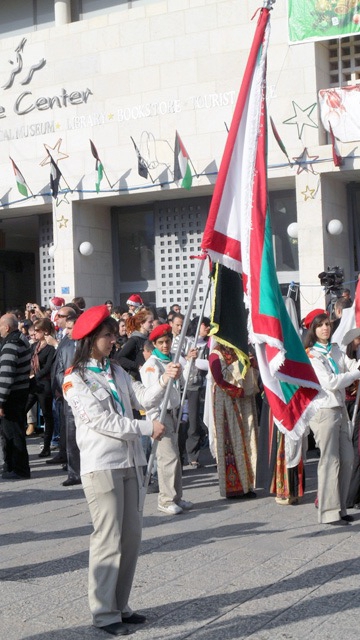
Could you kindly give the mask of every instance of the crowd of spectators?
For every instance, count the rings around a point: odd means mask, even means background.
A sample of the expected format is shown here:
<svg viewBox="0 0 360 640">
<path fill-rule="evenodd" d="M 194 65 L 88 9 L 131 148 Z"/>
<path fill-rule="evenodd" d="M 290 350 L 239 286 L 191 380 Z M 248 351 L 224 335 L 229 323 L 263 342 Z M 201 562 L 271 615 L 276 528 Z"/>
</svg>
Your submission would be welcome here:
<svg viewBox="0 0 360 640">
<path fill-rule="evenodd" d="M 172 454 L 178 456 L 180 467 L 188 466 L 195 469 L 201 466 L 201 450 L 209 446 L 218 466 L 221 495 L 227 498 L 257 497 L 254 491 L 257 481 L 275 495 L 278 504 L 297 504 L 304 493 L 304 478 L 301 455 L 297 464 L 286 464 L 286 441 L 273 424 L 271 413 L 261 391 L 261 382 L 254 357 L 251 353 L 251 380 L 238 375 L 238 356 L 231 349 L 210 340 L 210 319 L 195 317 L 190 323 L 178 357 L 184 374 L 178 382 L 179 400 L 173 418 Z M 1 435 L 4 463 L 2 478 L 7 479 L 30 478 L 30 471 L 26 450 L 26 438 L 38 437 L 40 442 L 39 458 L 45 458 L 46 464 L 61 465 L 68 474 L 63 486 L 81 484 L 80 462 L 74 421 L 71 410 L 64 400 L 62 386 L 65 372 L 72 364 L 75 351 L 72 329 L 86 307 L 84 297 L 78 297 L 67 303 L 60 297 L 53 297 L 47 309 L 36 303 L 27 303 L 24 310 L 10 309 L 0 319 L 1 346 L 0 359 L 0 417 L 7 410 L 6 418 L 2 419 Z M 111 355 L 112 360 L 118 364 L 136 381 L 152 380 L 161 360 L 173 357 L 177 351 L 184 318 L 180 304 L 173 304 L 169 310 L 144 304 L 139 294 L 132 294 L 124 307 L 115 306 L 109 298 L 104 303 L 117 328 L 116 339 Z M 336 381 L 342 379 L 339 375 L 342 364 L 333 365 L 330 355 L 330 335 L 339 325 L 343 311 L 351 306 L 351 300 L 344 296 L 336 300 L 332 324 L 324 311 L 314 310 L 303 322 L 303 339 L 312 327 L 311 362 L 315 368 L 319 366 L 318 352 L 322 350 L 334 369 Z M 360 463 L 359 454 L 351 482 L 351 494 L 346 504 L 352 506 L 360 501 Z M 319 311 L 328 335 L 323 348 L 316 345 L 317 331 L 312 324 Z M 157 469 L 155 464 L 148 491 L 160 493 L 159 503 L 163 511 L 169 506 L 159 485 Z M 311 424 L 313 445 L 322 450 L 316 415 Z M 168 342 L 169 354 L 161 355 L 153 335 L 162 342 Z M 151 450 L 151 438 L 143 436 L 143 447 L 148 458 Z M 320 515 L 323 508 L 322 488 L 327 479 L 320 475 Z M 341 501 L 340 520 L 346 516 L 345 489 Z M 347 351 L 353 361 L 358 349 L 351 342 Z M 213 397 L 207 410 L 205 397 L 209 387 Z M 354 452 L 358 450 L 358 430 L 356 426 L 354 438 Z M 354 391 L 347 390 L 346 402 L 354 401 Z M 262 443 L 266 440 L 274 450 L 264 452 Z M 9 435 L 13 424 L 17 425 L 15 440 Z M 145 411 L 134 411 L 135 418 L 145 418 Z M 347 423 L 346 415 L 341 408 L 343 424 Z M 21 381 L 17 380 L 14 372 L 23 374 Z M 323 452 L 320 470 L 327 460 Z M 336 506 L 324 520 L 330 521 Z M 26 415 L 25 423 L 20 416 L 22 410 Z M 16 356 L 22 361 L 14 366 Z M 166 449 L 164 440 L 159 451 Z M 347 361 L 347 367 L 358 368 Z M 264 480 L 264 467 L 269 477 Z M 149 368 L 144 367 L 149 358 Z M 333 374 L 330 383 L 335 384 Z M 24 375 L 28 384 L 24 387 Z"/>
</svg>

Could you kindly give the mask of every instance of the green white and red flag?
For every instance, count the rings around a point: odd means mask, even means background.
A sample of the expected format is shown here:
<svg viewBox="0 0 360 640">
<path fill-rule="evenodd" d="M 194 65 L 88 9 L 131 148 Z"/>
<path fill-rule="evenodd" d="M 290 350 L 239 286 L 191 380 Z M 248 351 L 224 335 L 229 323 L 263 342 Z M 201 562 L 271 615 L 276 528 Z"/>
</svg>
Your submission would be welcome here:
<svg viewBox="0 0 360 640">
<path fill-rule="evenodd" d="M 192 183 L 192 175 L 190 165 L 190 160 L 189 156 L 181 139 L 177 131 L 176 132 L 175 140 L 174 159 L 174 181 L 181 181 L 181 186 L 186 189 L 190 190 Z"/>
<path fill-rule="evenodd" d="M 274 419 L 279 429 L 294 439 L 301 437 L 311 417 L 318 408 L 316 401 L 320 388 L 317 378 L 298 335 L 287 312 L 277 279 L 273 250 L 267 191 L 266 154 L 267 131 L 266 126 L 266 58 L 270 29 L 269 8 L 262 8 L 260 15 L 219 171 L 201 246 L 212 259 L 242 274 L 245 302 L 249 311 L 248 326 L 250 342 L 254 343 L 261 377 Z"/>
<path fill-rule="evenodd" d="M 91 152 L 96 161 L 95 169 L 97 172 L 97 179 L 95 184 L 96 192 L 99 193 L 100 189 L 100 185 L 104 175 L 104 166 L 100 159 L 98 152 L 92 140 L 88 140 L 90 141 Z"/>
<path fill-rule="evenodd" d="M 25 197 L 28 197 L 28 190 L 26 182 L 24 177 L 20 170 L 12 159 L 13 158 L 10 158 L 15 176 L 17 186 L 19 193 Z"/>
</svg>

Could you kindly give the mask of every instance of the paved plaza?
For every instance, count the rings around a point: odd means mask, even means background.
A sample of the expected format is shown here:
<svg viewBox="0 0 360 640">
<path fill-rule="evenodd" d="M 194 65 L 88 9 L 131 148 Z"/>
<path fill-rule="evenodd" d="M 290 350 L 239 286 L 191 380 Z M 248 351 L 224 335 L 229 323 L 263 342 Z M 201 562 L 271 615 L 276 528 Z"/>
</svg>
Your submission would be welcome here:
<svg viewBox="0 0 360 640">
<path fill-rule="evenodd" d="M 260 489 L 256 500 L 246 501 L 223 500 L 219 496 L 216 469 L 203 451 L 205 466 L 197 470 L 184 469 L 184 497 L 195 502 L 194 511 L 170 518 L 156 510 L 157 495 L 147 495 L 144 516 L 143 543 L 130 603 L 133 608 L 147 615 L 148 623 L 134 631 L 135 640 L 221 640 L 250 638 L 254 640 L 339 640 L 343 635 L 346 640 L 358 640 L 360 633 L 360 570 L 359 547 L 360 512 L 350 511 L 356 518 L 355 524 L 345 527 L 317 524 L 317 514 L 314 506 L 317 457 L 310 457 L 306 465 L 307 492 L 302 504 L 295 506 L 279 506 Z M 112 637 L 92 627 L 87 601 L 88 538 L 91 531 L 90 519 L 81 486 L 63 488 L 60 482 L 66 478 L 65 472 L 38 459 L 39 439 L 32 439 L 29 445 L 33 477 L 27 481 L 0 481 L 0 640 L 104 640 Z"/>
</svg>

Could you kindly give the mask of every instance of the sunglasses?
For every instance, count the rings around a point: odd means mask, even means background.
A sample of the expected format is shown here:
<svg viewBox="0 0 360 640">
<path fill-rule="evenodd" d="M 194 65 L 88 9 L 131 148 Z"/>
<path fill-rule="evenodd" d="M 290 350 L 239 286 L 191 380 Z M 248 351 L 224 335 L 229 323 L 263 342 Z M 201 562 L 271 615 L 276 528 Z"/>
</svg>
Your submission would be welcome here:
<svg viewBox="0 0 360 640">
<path fill-rule="evenodd" d="M 68 318 L 68 315 L 60 314 L 58 312 L 57 317 L 60 318 Z"/>
</svg>

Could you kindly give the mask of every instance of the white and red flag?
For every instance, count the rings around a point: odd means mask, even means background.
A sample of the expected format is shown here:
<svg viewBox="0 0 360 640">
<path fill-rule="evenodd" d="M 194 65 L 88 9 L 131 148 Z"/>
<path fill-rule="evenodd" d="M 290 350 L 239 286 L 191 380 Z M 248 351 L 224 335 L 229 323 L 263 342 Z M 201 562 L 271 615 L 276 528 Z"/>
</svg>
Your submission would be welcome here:
<svg viewBox="0 0 360 640">
<path fill-rule="evenodd" d="M 270 28 L 270 9 L 262 8 L 231 125 L 212 200 L 201 247 L 212 259 L 243 274 L 244 296 L 249 312 L 249 339 L 255 346 L 259 369 L 269 403 L 279 429 L 294 439 L 298 439 L 304 432 L 310 418 L 317 409 L 315 401 L 319 392 L 319 383 L 298 335 L 287 312 L 278 283 L 273 252 L 267 188 L 266 155 L 267 125 L 266 120 L 266 59 Z"/>
</svg>

